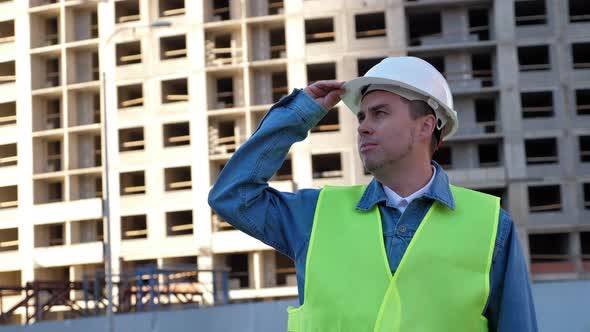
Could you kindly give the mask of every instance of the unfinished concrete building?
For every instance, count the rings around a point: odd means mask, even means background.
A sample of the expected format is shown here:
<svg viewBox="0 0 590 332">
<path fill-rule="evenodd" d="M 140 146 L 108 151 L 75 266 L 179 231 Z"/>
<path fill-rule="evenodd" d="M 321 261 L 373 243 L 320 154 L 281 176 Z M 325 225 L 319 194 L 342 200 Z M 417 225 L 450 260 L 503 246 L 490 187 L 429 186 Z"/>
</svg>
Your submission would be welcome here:
<svg viewBox="0 0 590 332">
<path fill-rule="evenodd" d="M 113 264 L 115 274 L 139 266 L 189 262 L 205 269 L 221 265 L 230 267 L 230 298 L 234 302 L 293 297 L 297 294 L 295 270 L 290 260 L 230 226 L 211 211 L 206 202 L 207 192 L 230 157 L 253 133 L 272 104 L 295 88 L 323 79 L 347 80 L 359 76 L 386 56 L 410 54 L 429 60 L 450 82 L 461 124 L 458 132 L 434 157 L 448 170 L 452 183 L 498 195 L 515 220 L 535 280 L 581 279 L 590 277 L 590 11 L 584 0 L 460 0 L 446 1 L 412 0 L 373 1 L 235 0 L 124 0 L 108 1 L 31 0 L 27 1 L 0 1 L 0 242 L 0 281 L 20 284 L 34 279 L 77 280 L 85 273 L 104 270 L 102 205 L 105 171 L 109 177 Z M 293 146 L 285 163 L 271 180 L 271 186 L 288 192 L 300 188 L 367 183 L 371 177 L 364 171 L 355 147 L 356 119 L 341 103 L 327 114 L 304 141 Z M 105 156 L 104 115 L 108 115 L 108 155 Z M 150 23 L 166 20 L 171 26 L 146 28 Z M 104 157 L 109 159 L 109 170 L 104 169 Z M 100 84 L 104 72 L 106 91 Z M 205 274 L 198 280 L 211 282 Z"/>
</svg>

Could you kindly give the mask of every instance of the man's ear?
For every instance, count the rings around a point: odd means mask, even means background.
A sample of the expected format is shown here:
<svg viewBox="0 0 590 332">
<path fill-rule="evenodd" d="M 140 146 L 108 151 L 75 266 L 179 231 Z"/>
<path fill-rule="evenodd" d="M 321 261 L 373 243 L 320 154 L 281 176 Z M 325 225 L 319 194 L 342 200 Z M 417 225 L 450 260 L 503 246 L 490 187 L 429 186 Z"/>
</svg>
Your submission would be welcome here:
<svg viewBox="0 0 590 332">
<path fill-rule="evenodd" d="M 431 136 L 433 135 L 436 128 L 436 118 L 434 115 L 430 114 L 425 116 L 421 119 L 421 120 L 419 128 L 419 137 L 422 141 L 422 139 L 430 141 L 431 140 Z"/>
</svg>

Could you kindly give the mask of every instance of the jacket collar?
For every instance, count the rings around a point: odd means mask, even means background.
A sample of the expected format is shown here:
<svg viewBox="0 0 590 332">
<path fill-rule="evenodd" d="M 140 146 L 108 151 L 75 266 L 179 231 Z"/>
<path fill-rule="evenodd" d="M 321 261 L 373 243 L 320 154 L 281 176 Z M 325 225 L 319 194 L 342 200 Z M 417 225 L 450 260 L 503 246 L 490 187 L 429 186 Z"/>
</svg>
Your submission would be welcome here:
<svg viewBox="0 0 590 332">
<path fill-rule="evenodd" d="M 440 202 L 452 210 L 455 210 L 455 202 L 452 193 L 450 189 L 448 177 L 440 165 L 434 161 L 431 161 L 432 165 L 436 168 L 436 174 L 430 187 L 423 195 L 423 196 Z M 366 188 L 356 207 L 359 210 L 368 211 L 376 204 L 384 202 L 387 202 L 387 197 L 380 182 L 378 182 L 374 177 Z"/>
</svg>

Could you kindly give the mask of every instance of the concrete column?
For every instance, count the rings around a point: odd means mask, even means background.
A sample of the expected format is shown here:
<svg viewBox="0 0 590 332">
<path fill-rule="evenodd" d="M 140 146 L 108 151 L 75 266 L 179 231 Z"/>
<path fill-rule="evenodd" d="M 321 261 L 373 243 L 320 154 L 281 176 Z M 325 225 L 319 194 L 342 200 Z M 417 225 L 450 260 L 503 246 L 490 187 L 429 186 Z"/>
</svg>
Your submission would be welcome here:
<svg viewBox="0 0 590 332">
<path fill-rule="evenodd" d="M 569 234 L 569 245 L 568 252 L 570 256 L 574 258 L 575 270 L 576 273 L 581 274 L 583 271 L 583 266 L 581 256 L 582 255 L 581 248 L 581 241 L 579 232 L 573 232 Z"/>
<path fill-rule="evenodd" d="M 262 267 L 261 262 L 261 252 L 255 251 L 248 254 L 249 274 L 249 280 L 250 288 L 257 289 L 262 288 L 262 276 L 261 271 Z"/>
<path fill-rule="evenodd" d="M 520 112 L 520 95 L 518 82 L 519 76 L 513 73 L 518 73 L 518 62 L 515 36 L 514 13 L 514 3 L 497 0 L 493 3 L 495 8 L 493 20 L 496 28 L 497 50 L 497 72 L 500 91 L 499 106 L 500 116 L 504 138 L 504 151 L 508 185 L 509 199 L 509 204 L 514 222 L 525 226 L 528 222 L 528 207 L 522 202 L 528 202 L 527 187 L 523 182 L 527 178 L 521 116 Z M 529 251 L 525 248 L 525 252 Z"/>
<path fill-rule="evenodd" d="M 100 68 L 105 71 L 107 76 L 106 83 L 106 90 L 101 89 L 102 94 L 106 94 L 106 103 L 101 103 L 101 107 L 106 108 L 102 112 L 106 113 L 108 121 L 107 126 L 108 135 L 108 154 L 109 166 L 107 171 L 109 174 L 109 195 L 111 242 L 112 268 L 113 274 L 118 274 L 120 269 L 120 240 L 121 238 L 119 180 L 118 123 L 117 122 L 118 113 L 117 106 L 117 91 L 115 79 L 115 46 L 112 42 L 107 45 L 101 44 L 99 50 L 99 54 Z M 111 19 L 101 20 L 99 34 L 102 43 L 106 42 L 106 38 L 108 38 L 115 29 L 114 22 L 114 3 L 100 3 L 98 6 L 98 17 L 106 17 Z M 104 143 L 105 138 L 103 137 L 103 149 L 107 144 Z M 102 126 L 106 125 L 103 118 Z M 105 228 L 105 238 L 106 236 L 106 226 Z"/>
<path fill-rule="evenodd" d="M 19 248 L 19 253 L 21 264 L 21 283 L 34 280 L 34 260 L 32 259 L 34 250 L 34 228 L 32 211 L 34 202 L 34 181 L 30 180 L 31 169 L 30 165 L 33 165 L 33 151 L 31 135 L 32 121 L 32 112 L 21 111 L 32 109 L 32 98 L 19 98 L 17 109 L 17 124 L 19 128 L 17 140 L 18 152 L 18 173 L 23 175 L 18 182 L 18 199 L 19 203 L 17 215 L 19 222 L 18 230 Z M 16 15 L 15 20 L 15 54 L 28 54 L 30 46 L 31 35 L 30 22 L 28 14 L 28 1 L 18 1 L 14 3 Z M 31 78 L 31 56 L 25 56 L 16 59 L 16 77 Z M 17 79 L 17 91 L 21 91 L 23 95 L 31 95 L 31 79 Z"/>
<path fill-rule="evenodd" d="M 264 280 L 263 287 L 276 287 L 276 264 L 275 257 L 276 253 L 273 251 L 263 251 L 263 272 Z"/>
<path fill-rule="evenodd" d="M 453 7 L 453 8 L 443 10 L 441 14 L 442 24 L 442 32 L 444 40 L 453 41 L 463 41 L 468 40 L 469 36 L 469 22 L 468 11 L 464 8 L 456 7 L 458 8 Z"/>
</svg>

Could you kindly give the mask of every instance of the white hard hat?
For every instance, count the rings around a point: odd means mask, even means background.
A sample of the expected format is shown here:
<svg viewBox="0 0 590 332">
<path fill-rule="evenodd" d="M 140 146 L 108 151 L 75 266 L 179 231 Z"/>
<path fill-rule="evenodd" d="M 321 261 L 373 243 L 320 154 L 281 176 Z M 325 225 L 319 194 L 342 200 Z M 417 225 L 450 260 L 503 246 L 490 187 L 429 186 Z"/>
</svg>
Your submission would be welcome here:
<svg viewBox="0 0 590 332">
<path fill-rule="evenodd" d="M 364 76 L 346 82 L 343 87 L 347 91 L 342 96 L 343 103 L 354 113 L 358 114 L 363 95 L 369 91 L 376 90 L 384 90 L 392 92 L 410 100 L 423 100 L 433 109 L 437 118 L 437 129 L 442 130 L 442 139 L 449 139 L 458 129 L 457 113 L 453 108 L 453 98 L 447 82 L 441 73 L 426 61 L 416 57 L 389 57 L 372 67 Z"/>
</svg>

